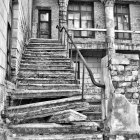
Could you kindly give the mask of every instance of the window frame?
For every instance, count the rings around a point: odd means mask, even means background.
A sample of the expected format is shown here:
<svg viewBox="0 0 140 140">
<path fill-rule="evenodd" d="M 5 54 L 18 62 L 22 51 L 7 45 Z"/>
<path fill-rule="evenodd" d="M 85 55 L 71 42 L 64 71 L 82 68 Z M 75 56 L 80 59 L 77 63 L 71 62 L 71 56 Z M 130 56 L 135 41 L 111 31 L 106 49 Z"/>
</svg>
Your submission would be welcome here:
<svg viewBox="0 0 140 140">
<path fill-rule="evenodd" d="M 68 10 L 67 17 L 67 26 L 69 21 L 69 20 L 68 16 L 70 12 L 73 13 L 80 13 L 80 28 L 82 28 L 82 18 L 81 17 L 82 13 L 85 13 L 83 12 L 87 13 L 91 13 L 91 18 L 93 19 L 89 20 L 85 20 L 87 21 L 91 21 L 92 23 L 92 28 L 94 28 L 94 2 L 92 1 L 86 1 L 88 2 L 80 1 L 70 1 L 68 7 L 70 4 L 74 4 L 79 5 L 79 10 L 76 11 L 70 10 L 68 8 L 67 12 Z M 79 34 L 81 35 L 77 36 L 74 35 L 74 38 L 95 38 L 95 32 L 91 31 L 88 32 L 92 32 L 92 35 L 90 36 L 82 36 L 82 31 L 78 31 L 81 33 Z M 83 11 L 82 12 L 81 7 L 83 4 L 85 4 L 89 5 L 87 4 L 91 5 L 92 3 L 92 11 L 91 12 L 89 11 Z M 74 32 L 76 31 L 72 31 Z M 76 33 L 72 33 L 74 34 Z"/>
<path fill-rule="evenodd" d="M 118 16 L 121 16 L 121 18 L 125 15 L 129 16 L 128 17 L 128 21 L 129 29 L 127 30 L 131 30 L 130 16 L 130 8 L 129 4 L 118 4 L 118 3 L 114 5 L 114 20 L 116 17 L 116 21 L 117 27 L 116 25 L 117 28 L 114 29 L 119 30 L 118 28 Z M 117 13 L 117 6 L 122 6 L 120 7 L 125 6 L 127 6 L 128 10 L 128 13 Z M 118 35 L 119 33 L 118 31 L 116 34 L 115 32 L 115 39 L 126 40 L 131 40 L 132 38 L 131 34 L 129 33 L 127 33 L 129 36 L 129 38 L 125 38 L 124 34 L 126 33 L 122 33 L 120 34 L 123 34 L 123 37 L 121 38 L 120 39 Z M 124 29 L 124 24 L 123 27 Z"/>
</svg>

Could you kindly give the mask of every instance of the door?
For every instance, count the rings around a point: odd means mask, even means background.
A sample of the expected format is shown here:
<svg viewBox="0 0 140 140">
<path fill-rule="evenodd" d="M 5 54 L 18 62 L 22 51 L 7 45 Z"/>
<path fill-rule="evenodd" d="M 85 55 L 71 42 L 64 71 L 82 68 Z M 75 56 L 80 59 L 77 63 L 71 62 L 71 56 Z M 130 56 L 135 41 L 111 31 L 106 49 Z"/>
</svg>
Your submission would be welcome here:
<svg viewBox="0 0 140 140">
<path fill-rule="evenodd" d="M 39 38 L 43 38 L 50 39 L 51 37 L 51 11 L 49 10 L 39 10 L 39 23 L 38 32 L 38 36 Z"/>
</svg>

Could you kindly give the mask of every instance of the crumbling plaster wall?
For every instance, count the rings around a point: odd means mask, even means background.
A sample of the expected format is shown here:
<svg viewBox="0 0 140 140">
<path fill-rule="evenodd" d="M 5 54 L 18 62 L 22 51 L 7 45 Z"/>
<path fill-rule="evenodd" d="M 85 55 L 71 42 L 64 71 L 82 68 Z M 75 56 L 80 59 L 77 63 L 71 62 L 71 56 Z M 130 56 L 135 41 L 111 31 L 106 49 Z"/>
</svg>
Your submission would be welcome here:
<svg viewBox="0 0 140 140">
<path fill-rule="evenodd" d="M 107 127 L 105 128 L 109 128 L 111 134 L 114 135 L 118 135 L 122 133 L 131 134 L 136 134 L 140 132 L 140 129 L 138 121 L 138 112 L 137 107 L 139 99 L 140 94 L 139 91 L 138 72 L 139 66 L 139 56 L 137 55 L 131 54 L 113 54 L 110 61 L 108 61 L 108 56 L 102 59 L 102 66 L 103 82 L 105 85 L 105 97 L 103 101 L 103 109 L 104 107 L 103 114 L 107 114 L 107 118 L 105 122 L 105 123 Z"/>
</svg>

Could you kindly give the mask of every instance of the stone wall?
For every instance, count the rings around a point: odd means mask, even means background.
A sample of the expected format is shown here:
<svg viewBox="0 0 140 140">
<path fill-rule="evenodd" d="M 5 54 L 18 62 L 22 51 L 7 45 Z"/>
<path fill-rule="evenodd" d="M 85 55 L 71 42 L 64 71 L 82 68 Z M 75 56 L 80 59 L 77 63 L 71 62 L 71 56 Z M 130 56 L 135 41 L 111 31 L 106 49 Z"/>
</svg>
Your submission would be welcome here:
<svg viewBox="0 0 140 140">
<path fill-rule="evenodd" d="M 28 40 L 28 33 L 29 33 L 31 29 L 30 23 L 32 21 L 27 18 L 31 18 L 31 11 L 30 9 L 32 4 L 32 0 L 23 0 L 25 1 L 20 0 L 17 2 L 13 3 L 13 18 L 12 35 L 12 48 L 11 52 L 12 60 L 12 81 L 14 82 L 16 81 L 21 59 L 23 51 L 24 51 L 25 44 Z"/>
<path fill-rule="evenodd" d="M 130 54 L 115 54 L 111 56 L 111 60 L 108 59 L 108 56 L 102 59 L 102 64 L 103 76 L 102 74 L 103 80 L 104 85 L 105 83 L 105 89 L 104 100 L 102 101 L 104 110 L 103 108 L 103 114 L 106 114 L 105 128 L 108 129 L 111 135 L 120 135 L 124 136 L 126 134 L 134 134 L 134 135 L 140 132 L 140 128 L 138 120 L 138 109 L 137 109 L 140 92 L 139 94 L 138 70 L 139 66 L 139 57 L 138 55 Z"/>
<path fill-rule="evenodd" d="M 7 21 L 9 10 L 9 0 L 1 0 L 0 3 L 0 113 L 3 109 L 4 105 L 5 93 L 6 95 L 5 86 L 5 81 L 6 71 L 7 55 Z M 1 122 L 1 115 L 0 117 L 0 124 Z"/>
<path fill-rule="evenodd" d="M 32 31 L 32 36 L 33 38 L 37 38 L 37 34 L 38 26 L 39 22 L 38 24 L 38 7 L 46 8 L 50 8 L 51 12 L 51 35 L 52 39 L 58 39 L 58 30 L 56 28 L 57 25 L 59 25 L 59 6 L 57 1 L 55 0 L 34 0 L 33 3 L 33 16 Z"/>
<path fill-rule="evenodd" d="M 125 95 L 126 98 L 133 102 L 136 101 L 138 102 L 139 96 L 140 95 L 139 90 L 138 72 L 139 68 L 139 56 L 137 55 L 132 55 L 126 54 L 128 55 L 117 54 L 117 56 L 111 60 L 111 75 L 113 84 L 116 91 L 114 92 L 117 94 L 121 94 Z"/>
</svg>

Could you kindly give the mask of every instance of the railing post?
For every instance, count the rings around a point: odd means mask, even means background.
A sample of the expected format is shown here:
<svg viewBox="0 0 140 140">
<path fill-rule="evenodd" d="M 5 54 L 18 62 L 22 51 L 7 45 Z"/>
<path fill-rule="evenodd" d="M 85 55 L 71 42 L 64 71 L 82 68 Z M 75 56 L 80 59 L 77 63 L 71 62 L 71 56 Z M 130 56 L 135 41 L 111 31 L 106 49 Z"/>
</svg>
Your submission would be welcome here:
<svg viewBox="0 0 140 140">
<path fill-rule="evenodd" d="M 84 86 L 85 74 L 85 67 L 83 62 L 83 70 L 82 83 L 82 100 L 84 100 Z"/>
<path fill-rule="evenodd" d="M 77 69 L 78 69 L 77 65 L 78 59 L 78 53 L 76 51 L 76 55 L 75 68 L 75 82 L 77 85 Z"/>
</svg>

